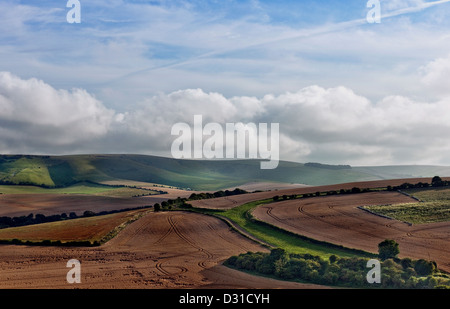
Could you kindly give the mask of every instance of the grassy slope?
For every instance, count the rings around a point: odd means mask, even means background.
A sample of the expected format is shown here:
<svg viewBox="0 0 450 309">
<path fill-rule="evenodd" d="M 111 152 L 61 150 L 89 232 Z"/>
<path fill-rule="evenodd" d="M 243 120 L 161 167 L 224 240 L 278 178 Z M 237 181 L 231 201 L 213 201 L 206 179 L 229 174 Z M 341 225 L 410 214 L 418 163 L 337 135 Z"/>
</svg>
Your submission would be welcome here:
<svg viewBox="0 0 450 309">
<path fill-rule="evenodd" d="M 82 194 L 116 197 L 130 197 L 140 195 L 158 194 L 158 192 L 153 190 L 145 190 L 137 188 L 123 187 L 114 187 L 89 183 L 78 183 L 76 184 L 61 188 L 45 188 L 37 186 L 9 185 L 0 185 L 0 194 Z"/>
<path fill-rule="evenodd" d="M 47 166 L 43 158 L 37 157 L 0 157 L 0 180 L 7 181 L 15 183 L 31 183 L 41 185 L 54 186 L 55 184 L 50 174 Z"/>
<path fill-rule="evenodd" d="M 400 167 L 357 167 L 349 169 L 331 169 L 305 165 L 300 163 L 281 161 L 277 169 L 269 170 L 261 170 L 258 160 L 211 161 L 179 160 L 169 158 L 140 155 L 73 155 L 67 156 L 0 156 L 0 180 L 16 183 L 31 183 L 39 185 L 44 184 L 50 186 L 67 186 L 79 181 L 89 180 L 96 182 L 102 182 L 122 180 L 147 182 L 200 190 L 214 190 L 241 185 L 250 182 L 266 181 L 288 183 L 301 183 L 311 185 L 321 185 L 360 181 L 421 176 L 450 176 L 450 168 L 418 166 Z"/>
<path fill-rule="evenodd" d="M 404 165 L 402 166 L 379 166 L 353 167 L 352 169 L 357 172 L 366 173 L 382 179 L 391 179 L 425 177 L 432 177 L 437 175 L 441 175 L 445 176 L 450 175 L 450 167 L 446 166 L 420 165 Z"/>
</svg>

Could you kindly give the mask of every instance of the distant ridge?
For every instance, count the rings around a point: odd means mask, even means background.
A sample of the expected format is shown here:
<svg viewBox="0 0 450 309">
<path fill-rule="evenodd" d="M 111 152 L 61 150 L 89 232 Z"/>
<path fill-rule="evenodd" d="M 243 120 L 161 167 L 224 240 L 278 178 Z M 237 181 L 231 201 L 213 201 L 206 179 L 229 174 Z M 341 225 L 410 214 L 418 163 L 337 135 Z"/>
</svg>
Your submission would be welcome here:
<svg viewBox="0 0 450 309">
<path fill-rule="evenodd" d="M 16 184 L 35 185 L 49 187 L 62 187 L 83 181 L 88 181 L 100 183 L 115 181 L 134 181 L 154 183 L 198 190 L 216 190 L 238 186 L 246 183 L 263 182 L 275 182 L 291 184 L 322 185 L 374 180 L 440 176 L 450 176 L 450 167 L 440 166 L 410 165 L 406 166 L 354 167 L 347 165 L 332 165 L 316 163 L 300 163 L 284 161 L 280 161 L 278 168 L 271 170 L 260 170 L 260 160 L 185 160 L 146 155 L 120 154 L 93 154 L 87 155 L 47 156 L 29 155 L 0 155 L 0 184 Z"/>
</svg>

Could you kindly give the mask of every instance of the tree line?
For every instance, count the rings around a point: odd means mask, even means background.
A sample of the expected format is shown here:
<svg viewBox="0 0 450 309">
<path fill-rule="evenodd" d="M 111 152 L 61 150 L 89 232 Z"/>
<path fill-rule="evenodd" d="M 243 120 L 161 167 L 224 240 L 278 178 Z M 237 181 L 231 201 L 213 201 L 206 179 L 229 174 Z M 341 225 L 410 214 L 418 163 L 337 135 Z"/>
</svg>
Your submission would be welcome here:
<svg viewBox="0 0 450 309">
<path fill-rule="evenodd" d="M 0 229 L 11 227 L 15 227 L 52 222 L 66 220 L 81 218 L 111 214 L 125 211 L 136 210 L 151 207 L 153 207 L 149 205 L 147 206 L 143 206 L 131 208 L 127 208 L 116 210 L 104 211 L 96 212 L 89 210 L 84 211 L 80 216 L 74 212 L 49 215 L 45 215 L 39 213 L 35 215 L 31 212 L 29 215 L 17 216 L 12 217 L 4 216 L 0 217 Z"/>
<path fill-rule="evenodd" d="M 187 208 L 193 207 L 191 205 L 186 203 L 186 201 L 191 200 L 205 199 L 223 196 L 228 196 L 247 193 L 247 191 L 237 188 L 231 191 L 227 190 L 223 191 L 222 190 L 212 193 L 194 193 L 188 198 L 182 198 L 178 197 L 175 199 L 169 199 L 166 201 L 161 202 L 161 204 L 157 203 L 153 205 L 147 205 L 138 207 L 115 210 L 96 212 L 89 210 L 84 211 L 83 214 L 79 215 L 74 212 L 49 215 L 39 214 L 41 213 L 35 214 L 31 213 L 28 215 L 16 216 L 12 217 L 8 216 L 4 216 L 0 217 L 0 229 L 11 227 L 15 227 L 36 224 L 59 221 L 79 218 L 97 216 L 132 210 L 147 208 L 153 207 L 155 211 L 170 209 L 177 206 Z M 168 192 L 162 191 L 166 193 Z"/>
<path fill-rule="evenodd" d="M 221 190 L 211 193 L 205 192 L 207 193 L 192 193 L 189 198 L 189 200 L 195 200 L 206 199 L 222 197 L 226 196 L 230 196 L 249 193 L 247 191 L 239 188 L 235 188 L 235 189 L 231 191 L 229 190 L 224 190 L 226 191 Z"/>
<path fill-rule="evenodd" d="M 419 182 L 415 184 L 409 183 L 406 182 L 402 184 L 397 186 L 393 186 L 389 185 L 385 188 L 364 188 L 354 187 L 350 189 L 343 189 L 324 191 L 319 191 L 312 193 L 306 193 L 298 195 L 297 194 L 285 195 L 276 195 L 272 197 L 273 201 L 279 201 L 291 199 L 303 198 L 323 196 L 343 194 L 354 194 L 371 192 L 388 191 L 398 191 L 407 189 L 418 188 L 422 188 L 441 187 L 450 186 L 450 181 L 444 180 L 438 176 L 434 176 L 431 181 L 431 183 Z"/>
<path fill-rule="evenodd" d="M 366 275 L 370 269 L 366 267 L 369 258 L 355 257 L 340 257 L 333 255 L 326 259 L 308 254 L 290 254 L 280 248 L 272 249 L 270 253 L 254 252 L 243 253 L 238 256 L 233 256 L 226 260 L 225 265 L 238 269 L 272 277 L 279 279 L 335 286 L 365 288 L 373 287 L 386 288 L 450 288 L 450 276 L 440 273 L 437 269 L 436 263 L 425 259 L 413 260 L 406 258 L 400 259 L 396 257 L 398 253 L 398 244 L 391 240 L 386 240 L 379 244 L 379 257 L 381 261 L 381 284 L 369 284 Z"/>
<path fill-rule="evenodd" d="M 161 204 L 157 203 L 153 206 L 155 211 L 165 210 L 169 210 L 174 207 L 187 208 L 192 208 L 191 204 L 187 203 L 187 201 L 207 199 L 236 195 L 249 193 L 247 191 L 239 188 L 235 188 L 234 190 L 220 190 L 213 193 L 206 192 L 198 193 L 193 193 L 187 198 L 182 198 L 178 197 L 175 199 L 169 199 L 166 201 L 162 201 Z"/>
</svg>

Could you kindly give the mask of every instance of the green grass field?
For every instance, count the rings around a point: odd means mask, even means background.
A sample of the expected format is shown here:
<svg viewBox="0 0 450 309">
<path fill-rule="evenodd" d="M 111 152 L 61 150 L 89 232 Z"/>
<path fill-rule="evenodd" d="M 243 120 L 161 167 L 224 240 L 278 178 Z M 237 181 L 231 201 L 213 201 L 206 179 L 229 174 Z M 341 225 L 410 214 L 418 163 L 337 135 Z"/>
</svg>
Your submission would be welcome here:
<svg viewBox="0 0 450 309">
<path fill-rule="evenodd" d="M 4 181 L 8 181 L 14 183 L 31 183 L 39 185 L 54 186 L 55 184 L 50 175 L 49 171 L 45 162 L 42 158 L 36 157 L 20 157 L 20 158 L 8 160 L 4 160 L 0 161 L 0 179 Z"/>
<path fill-rule="evenodd" d="M 420 199 L 420 200 L 429 202 L 436 201 L 448 201 L 450 204 L 450 188 L 446 187 L 434 187 L 436 188 L 416 189 L 412 189 L 404 190 L 405 192 L 414 196 Z"/>
<path fill-rule="evenodd" d="M 306 238 L 259 221 L 253 219 L 250 214 L 251 210 L 260 205 L 269 203 L 274 201 L 271 199 L 267 199 L 248 203 L 226 211 L 213 211 L 209 210 L 204 212 L 211 214 L 216 214 L 228 218 L 255 237 L 275 247 L 281 248 L 285 249 L 288 253 L 301 254 L 309 254 L 328 259 L 332 255 L 343 257 L 370 257 L 372 254 L 357 250 L 348 249 L 340 246 L 311 239 Z"/>
<path fill-rule="evenodd" d="M 398 220 L 415 224 L 420 224 L 450 221 L 450 205 L 448 202 L 436 201 L 434 202 L 412 203 L 383 206 L 366 206 L 365 208 L 379 214 L 387 216 Z"/>
<path fill-rule="evenodd" d="M 0 185 L 0 193 L 3 194 L 74 194 L 95 195 L 115 197 L 129 197 L 143 195 L 158 194 L 158 192 L 153 190 L 146 190 L 137 188 L 125 187 L 115 187 L 90 183 L 80 183 L 74 185 L 62 188 L 46 188 L 35 186 L 9 185 Z"/>
<path fill-rule="evenodd" d="M 73 185 L 78 182 L 87 181 L 98 183 L 116 181 L 133 181 L 166 185 L 203 191 L 216 191 L 221 189 L 233 187 L 252 182 L 271 182 L 292 183 L 314 185 L 322 185 L 361 181 L 400 178 L 419 177 L 417 176 L 430 177 L 439 174 L 443 176 L 450 175 L 450 167 L 427 166 L 379 167 L 359 167 L 337 168 L 333 166 L 315 164 L 315 165 L 284 161 L 280 161 L 278 167 L 272 170 L 261 170 L 260 165 L 260 160 L 180 160 L 164 157 L 141 155 L 79 155 L 57 156 L 5 155 L 0 155 L 0 182 L 15 184 L 29 184 L 62 187 Z"/>
<path fill-rule="evenodd" d="M 405 190 L 405 192 L 414 196 L 421 200 L 420 202 L 393 205 L 373 206 L 366 206 L 365 208 L 377 213 L 402 221 L 408 222 L 414 224 L 419 224 L 450 221 L 450 189 L 446 187 L 441 188 L 411 189 Z"/>
</svg>

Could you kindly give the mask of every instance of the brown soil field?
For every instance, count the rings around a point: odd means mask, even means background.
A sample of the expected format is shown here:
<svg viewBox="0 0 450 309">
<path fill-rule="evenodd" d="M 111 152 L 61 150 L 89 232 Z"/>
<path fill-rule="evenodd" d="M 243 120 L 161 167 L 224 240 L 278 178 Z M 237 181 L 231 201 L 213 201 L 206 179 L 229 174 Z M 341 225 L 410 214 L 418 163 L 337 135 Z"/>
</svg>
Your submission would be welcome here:
<svg viewBox="0 0 450 309">
<path fill-rule="evenodd" d="M 302 184 L 281 183 L 275 182 L 250 182 L 252 183 L 248 183 L 237 186 L 224 189 L 224 190 L 228 190 L 232 191 L 233 190 L 237 187 L 246 191 L 251 192 L 259 190 L 261 191 L 276 190 L 292 189 L 299 188 L 310 187 L 310 186 Z"/>
<path fill-rule="evenodd" d="M 105 211 L 117 210 L 151 205 L 179 197 L 188 197 L 193 193 L 198 192 L 167 188 L 160 188 L 168 194 L 158 194 L 149 196 L 135 197 L 119 197 L 103 196 L 83 194 L 23 194 L 0 194 L 0 216 L 18 216 L 27 215 L 31 213 L 38 214 L 49 215 L 74 212 L 80 215 L 87 210 L 96 212 Z"/>
<path fill-rule="evenodd" d="M 178 211 L 170 212 L 149 213 L 140 219 L 130 224 L 114 238 L 100 247 L 89 248 L 0 245 L 0 288 L 28 289 L 62 289 L 66 288 L 99 289 L 129 289 L 214 288 L 218 289 L 239 288 L 292 289 L 321 288 L 321 286 L 280 281 L 251 275 L 230 269 L 220 264 L 228 257 L 249 251 L 265 251 L 268 250 L 233 231 L 222 221 L 216 218 L 199 214 Z M 71 258 L 81 261 L 81 284 L 69 284 L 66 280 L 67 273 L 70 269 L 65 265 Z"/>
<path fill-rule="evenodd" d="M 153 205 L 145 197 L 127 198 L 109 197 L 92 195 L 70 194 L 2 194 L 0 197 L 0 216 L 16 216 L 27 215 L 31 213 L 38 214 L 48 215 L 74 212 L 80 215 L 86 210 L 90 210 L 95 212 L 117 210 L 121 209 L 138 207 L 146 205 Z"/>
<path fill-rule="evenodd" d="M 411 198 L 398 192 L 371 192 L 367 193 L 345 195 L 316 197 L 278 202 L 259 206 L 253 211 L 253 215 L 258 219 L 280 227 L 289 231 L 315 239 L 375 253 L 378 253 L 378 244 L 385 239 L 393 239 L 399 243 L 400 252 L 399 257 L 421 258 L 436 261 L 440 269 L 450 273 L 450 222 L 445 222 L 415 225 L 411 225 L 403 222 L 379 216 L 357 208 L 358 206 L 373 205 L 385 205 L 399 203 L 417 202 Z"/>
<path fill-rule="evenodd" d="M 141 209 L 137 210 L 127 211 L 104 215 L 100 216 L 86 217 L 74 219 L 30 225 L 0 229 L 0 240 L 9 240 L 16 239 L 24 241 L 38 242 L 46 240 L 66 242 L 75 241 L 100 241 L 109 234 L 112 230 L 118 231 L 121 227 L 127 223 L 137 219 L 141 216 L 150 211 L 149 209 Z"/>
<path fill-rule="evenodd" d="M 276 195 L 280 196 L 285 195 L 312 193 L 319 192 L 344 189 L 350 189 L 354 187 L 365 188 L 370 188 L 385 187 L 389 185 L 394 186 L 400 185 L 407 182 L 412 183 L 426 182 L 431 183 L 431 178 L 409 178 L 407 179 L 377 180 L 375 181 L 357 182 L 320 186 L 303 187 L 290 189 L 276 190 L 252 193 L 204 200 L 191 201 L 192 206 L 200 208 L 217 209 L 222 209 L 224 210 L 236 207 L 249 202 L 270 198 Z M 450 178 L 442 178 L 448 181 Z"/>
</svg>

